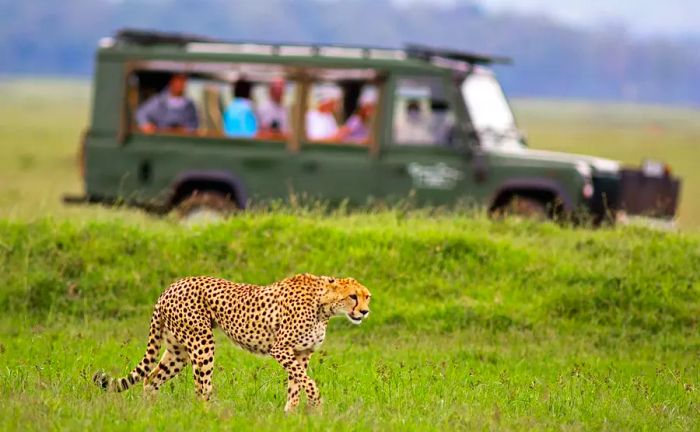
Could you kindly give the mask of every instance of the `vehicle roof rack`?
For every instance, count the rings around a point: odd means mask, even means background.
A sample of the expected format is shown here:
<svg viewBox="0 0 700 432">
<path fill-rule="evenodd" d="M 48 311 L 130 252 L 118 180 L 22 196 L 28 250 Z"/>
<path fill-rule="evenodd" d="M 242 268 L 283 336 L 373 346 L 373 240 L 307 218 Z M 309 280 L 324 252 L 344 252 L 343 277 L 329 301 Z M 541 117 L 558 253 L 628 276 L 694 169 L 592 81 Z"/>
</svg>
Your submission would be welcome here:
<svg viewBox="0 0 700 432">
<path fill-rule="evenodd" d="M 199 42 L 201 43 L 206 42 L 215 43 L 224 41 L 217 39 L 198 35 L 175 32 L 166 32 L 147 30 L 125 28 L 117 31 L 115 37 L 116 41 L 141 45 L 172 44 L 181 46 L 185 46 L 189 43 Z"/>
<path fill-rule="evenodd" d="M 417 44 L 406 44 L 405 49 L 407 56 L 411 58 L 429 61 L 436 57 L 451 60 L 464 62 L 472 64 L 512 64 L 512 59 L 508 57 L 492 56 L 458 51 L 454 50 L 438 48 Z"/>
<path fill-rule="evenodd" d="M 191 34 L 175 32 L 166 32 L 126 28 L 118 31 L 113 40 L 118 43 L 132 44 L 146 46 L 152 45 L 167 44 L 180 46 L 192 51 L 203 52 L 261 54 L 278 55 L 306 55 L 326 57 L 345 57 L 385 59 L 402 59 L 409 58 L 429 62 L 443 66 L 460 68 L 468 67 L 464 64 L 511 64 L 512 60 L 506 57 L 490 56 L 433 47 L 417 44 L 407 44 L 404 49 L 327 44 L 310 44 L 251 42 L 237 42 Z"/>
</svg>

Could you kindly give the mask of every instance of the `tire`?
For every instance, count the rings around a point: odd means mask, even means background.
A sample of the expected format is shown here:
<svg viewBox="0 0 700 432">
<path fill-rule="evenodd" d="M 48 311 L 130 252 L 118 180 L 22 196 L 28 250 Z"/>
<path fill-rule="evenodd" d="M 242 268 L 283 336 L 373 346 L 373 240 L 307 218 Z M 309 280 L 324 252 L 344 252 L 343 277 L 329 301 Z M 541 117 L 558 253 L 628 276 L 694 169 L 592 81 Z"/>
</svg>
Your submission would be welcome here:
<svg viewBox="0 0 700 432">
<path fill-rule="evenodd" d="M 220 221 L 231 215 L 237 211 L 238 207 L 229 195 L 213 191 L 194 191 L 190 196 L 186 198 L 177 205 L 175 210 L 181 222 L 190 225 L 203 223 Z"/>
<path fill-rule="evenodd" d="M 550 218 L 550 214 L 545 203 L 540 200 L 524 196 L 514 195 L 506 204 L 494 210 L 493 215 L 497 217 L 508 217 L 513 216 L 531 220 L 544 221 Z"/>
</svg>

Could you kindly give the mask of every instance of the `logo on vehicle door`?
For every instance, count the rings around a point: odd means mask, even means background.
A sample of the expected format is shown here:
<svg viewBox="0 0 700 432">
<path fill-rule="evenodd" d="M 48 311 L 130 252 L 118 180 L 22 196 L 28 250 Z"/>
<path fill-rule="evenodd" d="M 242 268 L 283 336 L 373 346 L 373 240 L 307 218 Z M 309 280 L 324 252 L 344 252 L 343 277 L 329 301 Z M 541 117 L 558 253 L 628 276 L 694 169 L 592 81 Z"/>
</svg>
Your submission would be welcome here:
<svg viewBox="0 0 700 432">
<path fill-rule="evenodd" d="M 444 163 L 439 163 L 432 165 L 424 165 L 417 163 L 410 163 L 408 166 L 408 172 L 413 181 L 413 186 L 417 188 L 430 189 L 452 189 L 456 186 L 457 182 L 463 178 L 463 172 L 451 167 Z"/>
</svg>

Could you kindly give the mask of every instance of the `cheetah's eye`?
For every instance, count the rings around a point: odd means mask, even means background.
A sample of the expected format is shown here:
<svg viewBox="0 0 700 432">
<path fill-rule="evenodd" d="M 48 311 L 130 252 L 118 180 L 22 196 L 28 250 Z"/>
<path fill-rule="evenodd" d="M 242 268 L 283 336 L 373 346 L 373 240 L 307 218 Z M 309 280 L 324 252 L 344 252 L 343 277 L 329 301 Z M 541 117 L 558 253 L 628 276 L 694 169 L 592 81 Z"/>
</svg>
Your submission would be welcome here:
<svg viewBox="0 0 700 432">
<path fill-rule="evenodd" d="M 357 295 L 353 294 L 352 293 L 349 297 L 351 298 L 349 299 L 356 300 L 357 300 Z"/>
</svg>

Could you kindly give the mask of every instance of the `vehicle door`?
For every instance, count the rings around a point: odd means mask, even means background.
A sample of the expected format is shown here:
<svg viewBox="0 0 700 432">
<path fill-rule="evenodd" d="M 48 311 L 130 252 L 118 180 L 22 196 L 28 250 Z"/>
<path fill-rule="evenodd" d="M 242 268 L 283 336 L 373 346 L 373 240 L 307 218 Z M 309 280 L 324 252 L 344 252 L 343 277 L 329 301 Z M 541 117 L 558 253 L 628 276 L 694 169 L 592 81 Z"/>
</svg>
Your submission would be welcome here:
<svg viewBox="0 0 700 432">
<path fill-rule="evenodd" d="M 114 160 L 114 177 L 118 176 L 119 194 L 138 201 L 150 201 L 157 197 L 165 196 L 184 176 L 201 179 L 211 187 L 220 180 L 234 182 L 244 200 L 261 200 L 287 197 L 287 188 L 279 179 L 291 176 L 287 147 L 288 130 L 269 131 L 259 119 L 259 107 L 270 101 L 270 84 L 278 78 L 283 84 L 283 109 L 287 109 L 293 102 L 296 83 L 291 79 L 284 80 L 286 72 L 281 66 L 243 63 L 183 62 L 166 62 L 152 61 L 135 64 L 133 72 L 129 75 L 127 89 L 126 133 L 122 145 L 122 160 Z M 137 111 L 152 97 L 167 91 L 168 80 L 175 74 L 184 74 L 187 78 L 184 99 L 191 101 L 198 121 L 195 129 L 161 129 L 148 133 L 139 129 Z M 253 130 L 225 130 L 224 114 L 232 106 L 234 99 L 238 100 L 239 112 L 249 112 L 248 118 L 253 117 L 257 120 Z M 235 93 L 246 85 L 245 95 Z"/>
<path fill-rule="evenodd" d="M 375 129 L 376 108 L 379 95 L 379 89 L 376 81 L 355 78 L 349 79 L 338 70 L 332 75 L 326 74 L 306 84 L 306 102 L 302 108 L 303 116 L 299 121 L 299 128 L 302 132 L 298 152 L 292 156 L 296 162 L 297 170 L 290 184 L 290 191 L 297 195 L 326 200 L 336 204 L 345 200 L 357 204 L 364 204 L 377 194 L 376 171 L 377 158 L 372 150 L 376 144 Z"/>
<path fill-rule="evenodd" d="M 462 201 L 471 202 L 474 177 L 466 145 L 457 125 L 456 101 L 449 78 L 437 76 L 395 76 L 390 82 L 388 89 L 393 101 L 390 139 L 382 149 L 378 172 L 381 195 L 392 201 L 410 197 L 422 205 L 443 205 Z"/>
</svg>

